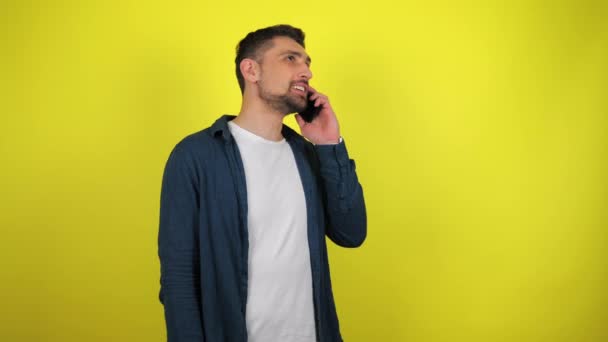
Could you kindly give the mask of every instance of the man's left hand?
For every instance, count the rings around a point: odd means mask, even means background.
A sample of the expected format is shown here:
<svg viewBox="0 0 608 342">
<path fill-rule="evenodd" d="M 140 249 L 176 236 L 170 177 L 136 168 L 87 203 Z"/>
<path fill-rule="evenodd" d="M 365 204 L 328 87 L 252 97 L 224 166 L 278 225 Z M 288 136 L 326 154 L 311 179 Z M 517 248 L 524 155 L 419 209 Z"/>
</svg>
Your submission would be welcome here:
<svg viewBox="0 0 608 342">
<path fill-rule="evenodd" d="M 301 134 L 307 139 L 315 145 L 330 144 L 337 144 L 340 140 L 339 126 L 337 118 L 330 104 L 327 96 L 318 92 L 313 88 L 309 86 L 309 91 L 313 93 L 309 98 L 310 100 L 314 102 L 315 107 L 322 107 L 317 117 L 311 122 L 307 122 L 298 114 L 295 115 L 297 123 L 300 126 Z"/>
</svg>

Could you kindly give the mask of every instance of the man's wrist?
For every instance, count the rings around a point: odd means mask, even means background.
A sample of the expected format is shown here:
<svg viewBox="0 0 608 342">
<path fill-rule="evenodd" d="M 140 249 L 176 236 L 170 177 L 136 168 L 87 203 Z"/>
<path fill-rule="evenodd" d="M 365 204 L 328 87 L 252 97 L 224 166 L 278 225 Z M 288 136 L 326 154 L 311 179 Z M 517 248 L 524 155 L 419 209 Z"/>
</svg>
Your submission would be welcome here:
<svg viewBox="0 0 608 342">
<path fill-rule="evenodd" d="M 336 145 L 342 143 L 343 139 L 342 136 L 340 136 L 338 141 L 337 142 L 333 141 L 335 142 L 330 142 L 315 144 L 316 145 Z"/>
</svg>

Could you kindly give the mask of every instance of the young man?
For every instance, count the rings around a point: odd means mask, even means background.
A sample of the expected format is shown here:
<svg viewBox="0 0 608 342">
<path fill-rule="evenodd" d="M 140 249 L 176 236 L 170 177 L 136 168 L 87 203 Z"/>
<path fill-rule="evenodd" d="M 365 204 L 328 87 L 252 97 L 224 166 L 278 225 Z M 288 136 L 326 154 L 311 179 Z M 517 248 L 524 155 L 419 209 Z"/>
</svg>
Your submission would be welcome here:
<svg viewBox="0 0 608 342">
<path fill-rule="evenodd" d="M 243 98 L 239 116 L 223 115 L 210 127 L 183 139 L 171 152 L 164 171 L 161 196 L 159 239 L 159 255 L 161 263 L 161 282 L 160 299 L 164 306 L 168 341 L 245 342 L 327 342 L 342 341 L 332 292 L 325 235 L 342 247 L 358 247 L 366 238 L 366 211 L 362 189 L 357 178 L 354 161 L 349 158 L 336 116 L 327 97 L 311 87 L 310 59 L 304 48 L 304 32 L 285 24 L 250 32 L 237 46 L 236 71 Z M 307 109 L 308 95 L 320 112 L 310 123 L 295 114 L 302 136 L 281 123 L 286 115 Z"/>
</svg>

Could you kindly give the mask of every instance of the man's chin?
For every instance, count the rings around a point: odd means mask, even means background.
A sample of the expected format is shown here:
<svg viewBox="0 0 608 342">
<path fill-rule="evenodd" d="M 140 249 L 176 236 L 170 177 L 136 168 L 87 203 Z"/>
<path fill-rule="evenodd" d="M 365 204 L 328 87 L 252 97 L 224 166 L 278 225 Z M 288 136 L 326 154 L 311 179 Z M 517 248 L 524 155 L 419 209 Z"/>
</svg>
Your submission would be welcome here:
<svg viewBox="0 0 608 342">
<path fill-rule="evenodd" d="M 305 101 L 289 101 L 289 109 L 291 110 L 290 113 L 297 113 L 301 112 L 305 110 L 307 106 L 307 102 Z"/>
<path fill-rule="evenodd" d="M 262 98 L 268 105 L 277 111 L 284 113 L 286 115 L 293 113 L 301 112 L 305 110 L 307 106 L 307 102 L 305 98 L 301 96 L 289 96 L 294 94 L 287 94 L 289 95 L 277 96 L 266 96 Z"/>
<path fill-rule="evenodd" d="M 307 106 L 306 105 L 302 105 L 304 106 L 301 106 L 295 109 L 297 110 L 293 111 L 299 113 L 305 111 Z"/>
</svg>

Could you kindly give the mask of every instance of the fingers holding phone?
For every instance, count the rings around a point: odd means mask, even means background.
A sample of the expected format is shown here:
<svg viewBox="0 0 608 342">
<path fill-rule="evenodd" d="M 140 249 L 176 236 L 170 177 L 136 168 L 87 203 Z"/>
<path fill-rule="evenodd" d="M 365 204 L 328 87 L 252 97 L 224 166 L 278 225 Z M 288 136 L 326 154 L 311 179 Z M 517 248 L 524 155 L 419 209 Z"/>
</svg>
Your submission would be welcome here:
<svg viewBox="0 0 608 342">
<path fill-rule="evenodd" d="M 308 103 L 307 108 L 296 116 L 296 120 L 301 129 L 303 135 L 309 140 L 316 144 L 336 143 L 340 138 L 339 125 L 336 116 L 332 109 L 327 96 L 318 92 L 313 88 L 309 86 Z"/>
<path fill-rule="evenodd" d="M 308 98 L 307 105 L 306 109 L 298 114 L 307 122 L 310 123 L 320 114 L 321 108 L 319 105 L 315 106 L 316 101 L 311 99 L 312 95 L 311 93 Z"/>
<path fill-rule="evenodd" d="M 318 92 L 313 88 L 309 86 L 309 91 L 308 95 L 307 108 L 303 111 L 299 113 L 306 122 L 311 123 L 321 112 L 329 103 L 328 97 Z"/>
<path fill-rule="evenodd" d="M 310 101 L 314 101 L 315 105 L 315 107 L 321 107 L 321 109 L 327 105 L 329 105 L 329 101 L 328 97 L 318 92 L 313 88 L 309 86 L 310 96 L 309 94 L 309 99 Z"/>
</svg>

